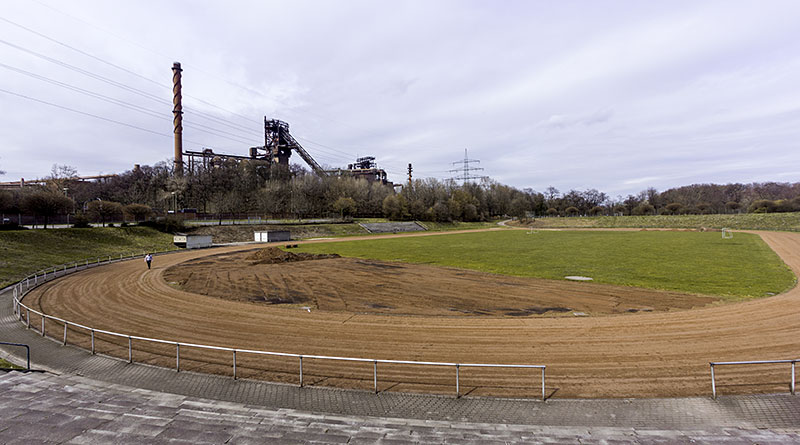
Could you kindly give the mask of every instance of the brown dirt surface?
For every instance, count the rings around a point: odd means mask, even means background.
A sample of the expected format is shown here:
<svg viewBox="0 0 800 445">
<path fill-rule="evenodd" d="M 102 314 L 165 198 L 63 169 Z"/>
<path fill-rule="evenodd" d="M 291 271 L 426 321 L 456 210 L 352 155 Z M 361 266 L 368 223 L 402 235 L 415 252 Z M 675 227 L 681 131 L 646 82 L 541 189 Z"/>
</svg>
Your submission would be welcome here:
<svg viewBox="0 0 800 445">
<path fill-rule="evenodd" d="M 171 266 L 164 273 L 164 279 L 185 291 L 229 300 L 271 304 L 298 304 L 315 310 L 398 315 L 455 316 L 497 316 L 522 317 L 542 315 L 575 317 L 574 312 L 598 315 L 660 311 L 701 307 L 719 300 L 715 297 L 619 286 L 512 277 L 460 269 L 339 257 L 334 255 L 297 254 L 274 247 L 254 251 L 234 252 L 207 256 Z"/>
<path fill-rule="evenodd" d="M 709 361 L 792 359 L 800 357 L 800 290 L 796 287 L 781 295 L 745 302 L 706 306 L 700 309 L 587 317 L 477 317 L 407 316 L 304 309 L 288 305 L 257 305 L 183 291 L 164 281 L 164 274 L 170 267 L 216 253 L 232 253 L 250 248 L 241 246 L 179 253 L 155 257 L 153 270 L 148 271 L 140 259 L 90 269 L 46 284 L 29 293 L 24 302 L 48 314 L 101 329 L 168 340 L 260 350 L 349 357 L 469 363 L 547 364 L 547 395 L 553 397 L 661 397 L 710 395 Z M 538 371 L 461 368 L 461 394 L 536 397 L 540 392 Z M 717 389 L 721 394 L 788 392 L 790 367 L 786 364 L 717 368 Z M 455 381 L 453 368 L 398 365 L 379 365 L 379 390 L 384 391 L 420 391 L 453 394 Z M 304 370 L 305 384 L 372 389 L 372 364 L 305 359 Z M 240 377 L 298 383 L 298 359 L 238 354 L 237 371 Z M 231 375 L 231 353 L 187 348 L 181 348 L 181 369 Z M 800 276 L 800 233 L 762 232 L 758 234 Z M 175 364 L 175 347 L 134 341 L 134 361 L 169 367 Z M 127 358 L 127 340 L 97 334 L 97 352 Z M 89 348 L 88 333 L 69 327 L 69 343 Z M 47 330 L 60 336 L 64 325 L 48 321 Z M 334 280 L 330 277 L 304 275 L 307 280 Z M 305 263 L 289 263 L 276 266 L 280 269 Z M 399 236 L 434 236 L 430 233 Z M 317 260 L 304 265 L 336 260 Z"/>
<path fill-rule="evenodd" d="M 322 254 L 296 253 L 285 251 L 276 247 L 267 247 L 256 251 L 246 256 L 246 260 L 252 265 L 265 264 L 278 264 L 290 262 L 309 261 L 314 260 L 336 258 L 340 258 L 339 254 Z"/>
</svg>

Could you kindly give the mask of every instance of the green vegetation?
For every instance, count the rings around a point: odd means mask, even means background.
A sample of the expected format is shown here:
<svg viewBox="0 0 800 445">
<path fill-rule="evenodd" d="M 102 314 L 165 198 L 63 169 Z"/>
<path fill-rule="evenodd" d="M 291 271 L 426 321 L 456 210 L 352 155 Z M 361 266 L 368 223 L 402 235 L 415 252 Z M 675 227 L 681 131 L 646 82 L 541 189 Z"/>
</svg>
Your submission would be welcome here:
<svg viewBox="0 0 800 445">
<path fill-rule="evenodd" d="M 717 295 L 730 299 L 757 297 L 783 292 L 794 284 L 795 278 L 790 270 L 770 248 L 756 235 L 736 233 L 733 239 L 723 240 L 718 232 L 540 232 L 532 234 L 522 231 L 508 230 L 476 233 L 300 245 L 300 252 L 335 253 L 345 256 L 456 267 L 516 276 L 561 279 L 569 275 L 591 276 L 595 282 Z"/>
<path fill-rule="evenodd" d="M 467 230 L 471 229 L 492 228 L 497 227 L 497 219 L 492 221 L 484 222 L 461 222 L 457 221 L 451 222 L 430 222 L 428 221 L 420 223 L 430 231 Z"/>
<path fill-rule="evenodd" d="M 371 234 L 357 223 L 373 223 L 388 222 L 388 219 L 376 218 L 364 218 L 352 223 L 306 224 L 291 223 L 268 225 L 250 225 L 246 224 L 234 225 L 216 225 L 197 227 L 189 229 L 193 234 L 212 235 L 215 243 L 252 241 L 254 231 L 277 230 L 289 230 L 293 239 L 326 238 L 353 236 L 386 235 L 384 234 Z M 442 231 L 461 230 L 497 227 L 496 222 L 454 222 L 448 223 L 422 222 L 423 226 L 432 231 Z"/>
<path fill-rule="evenodd" d="M 26 369 L 26 368 L 15 365 L 5 360 L 1 359 L 0 360 L 0 369 L 7 369 L 5 370 L 12 369 L 19 370 Z"/>
<path fill-rule="evenodd" d="M 141 227 L 115 228 L 67 229 L 0 231 L 0 286 L 5 286 L 35 271 L 46 267 L 95 257 L 104 255 L 139 252 L 146 250 L 162 250 L 172 247 L 172 235 L 165 234 L 149 228 Z"/>
<path fill-rule="evenodd" d="M 716 229 L 727 228 L 736 229 L 794 231 L 800 231 L 800 212 L 792 213 L 773 213 L 769 214 L 759 213 L 740 214 L 686 215 L 609 216 L 587 217 L 561 217 L 537 218 L 531 225 L 538 228 L 703 228 L 701 227 Z"/>
</svg>

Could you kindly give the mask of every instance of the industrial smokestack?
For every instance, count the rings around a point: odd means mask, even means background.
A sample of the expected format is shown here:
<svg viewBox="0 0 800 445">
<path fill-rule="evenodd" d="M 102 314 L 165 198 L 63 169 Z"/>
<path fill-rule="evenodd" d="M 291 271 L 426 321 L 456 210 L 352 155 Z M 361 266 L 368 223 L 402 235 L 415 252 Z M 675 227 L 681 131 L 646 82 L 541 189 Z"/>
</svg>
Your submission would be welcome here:
<svg viewBox="0 0 800 445">
<path fill-rule="evenodd" d="M 182 176 L 183 172 L 182 147 L 182 106 L 181 83 L 181 73 L 182 71 L 180 62 L 174 62 L 172 67 L 173 75 L 173 107 L 174 141 L 174 173 L 179 176 Z"/>
</svg>

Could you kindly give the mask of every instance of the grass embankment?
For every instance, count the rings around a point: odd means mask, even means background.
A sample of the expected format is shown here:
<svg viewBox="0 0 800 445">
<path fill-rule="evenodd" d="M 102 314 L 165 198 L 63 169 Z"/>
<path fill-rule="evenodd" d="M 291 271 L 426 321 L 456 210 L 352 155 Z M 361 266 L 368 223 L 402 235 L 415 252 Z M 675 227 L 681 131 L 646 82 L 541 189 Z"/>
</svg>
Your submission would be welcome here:
<svg viewBox="0 0 800 445">
<path fill-rule="evenodd" d="M 172 235 L 159 232 L 153 229 L 142 227 L 127 227 L 122 228 L 53 229 L 41 230 L 0 231 L 0 287 L 7 285 L 35 271 L 51 266 L 106 255 L 140 252 L 147 250 L 162 250 L 172 247 Z"/>
<path fill-rule="evenodd" d="M 456 267 L 516 276 L 552 279 L 562 279 L 570 274 L 592 277 L 595 282 L 715 295 L 731 300 L 775 294 L 785 291 L 794 284 L 795 276 L 773 251 L 756 235 L 737 233 L 733 239 L 723 240 L 719 233 L 681 232 L 541 232 L 530 234 L 523 231 L 498 231 L 492 232 L 330 243 L 324 244 L 301 245 L 297 251 L 319 253 L 337 253 L 344 256 Z"/>
<path fill-rule="evenodd" d="M 587 217 L 554 217 L 538 218 L 532 222 L 523 225 L 541 228 L 704 228 L 719 229 L 723 228 L 757 230 L 800 231 L 800 212 L 788 213 L 754 214 L 708 215 L 662 215 L 640 216 L 609 216 Z"/>
<path fill-rule="evenodd" d="M 310 224 L 253 225 L 238 225 L 204 226 L 191 229 L 192 234 L 212 235 L 214 243 L 244 242 L 253 240 L 253 231 L 277 231 L 286 230 L 291 232 L 292 239 L 300 240 L 304 239 L 355 236 L 365 236 L 372 235 L 357 223 L 360 222 L 389 222 L 385 219 L 370 219 L 366 220 L 358 220 L 352 223 Z M 422 225 L 432 231 L 444 231 L 496 227 L 496 221 L 489 222 L 462 222 L 444 223 L 422 222 Z"/>
</svg>

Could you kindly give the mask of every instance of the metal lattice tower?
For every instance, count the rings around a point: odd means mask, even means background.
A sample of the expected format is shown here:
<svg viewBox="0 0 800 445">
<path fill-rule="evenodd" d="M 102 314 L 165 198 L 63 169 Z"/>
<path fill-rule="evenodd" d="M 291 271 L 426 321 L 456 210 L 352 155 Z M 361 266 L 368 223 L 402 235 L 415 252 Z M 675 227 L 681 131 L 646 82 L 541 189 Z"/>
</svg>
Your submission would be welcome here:
<svg viewBox="0 0 800 445">
<path fill-rule="evenodd" d="M 465 185 L 468 181 L 477 180 L 488 179 L 488 176 L 477 176 L 472 174 L 471 172 L 484 170 L 483 168 L 477 167 L 473 167 L 469 164 L 476 163 L 480 163 L 480 160 L 474 159 L 469 159 L 467 149 L 465 149 L 464 159 L 460 161 L 456 161 L 452 163 L 453 165 L 462 164 L 462 167 L 450 170 L 451 173 L 462 173 L 451 178 L 457 181 L 462 181 Z"/>
</svg>

